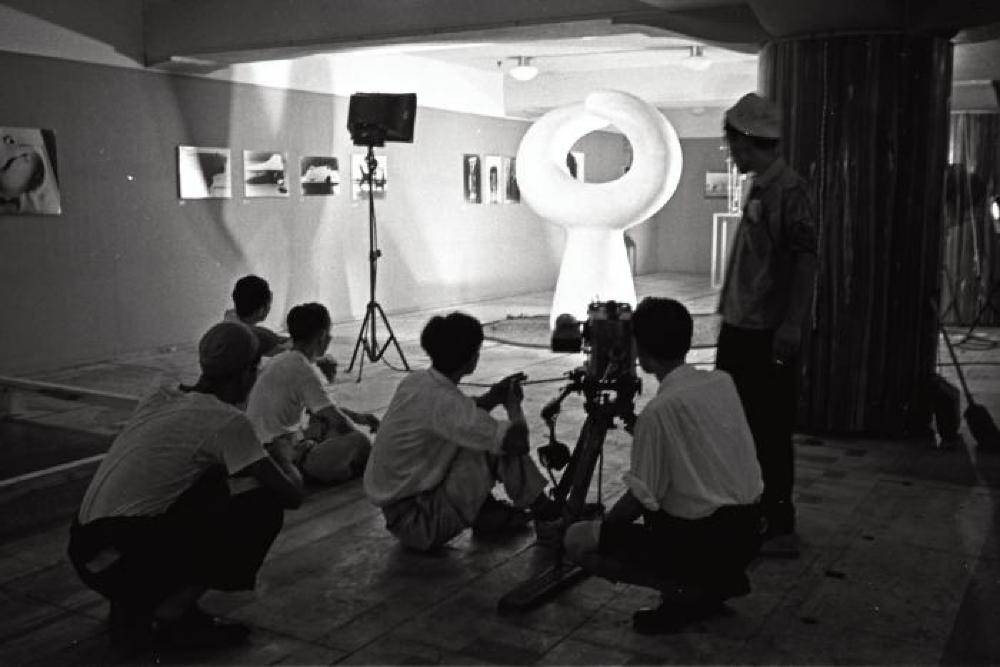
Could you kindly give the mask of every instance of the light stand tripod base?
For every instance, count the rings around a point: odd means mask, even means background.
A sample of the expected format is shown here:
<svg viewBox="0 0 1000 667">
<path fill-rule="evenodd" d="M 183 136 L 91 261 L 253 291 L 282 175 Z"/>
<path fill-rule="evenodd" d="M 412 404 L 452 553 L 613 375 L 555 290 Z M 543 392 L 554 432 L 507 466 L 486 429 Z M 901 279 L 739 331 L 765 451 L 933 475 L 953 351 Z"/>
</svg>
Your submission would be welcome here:
<svg viewBox="0 0 1000 667">
<path fill-rule="evenodd" d="M 382 307 L 375 299 L 377 278 L 377 263 L 382 254 L 378 248 L 376 219 L 374 204 L 374 174 L 377 167 L 377 159 L 374 154 L 374 142 L 367 145 L 366 165 L 368 170 L 363 174 L 363 180 L 368 186 L 369 220 L 369 280 L 370 296 L 347 372 L 351 372 L 360 350 L 362 351 L 357 382 L 361 381 L 365 356 L 372 362 L 382 359 L 389 345 L 393 344 L 402 362 L 403 368 L 409 372 L 410 368 Z M 383 346 L 378 346 L 376 314 L 380 318 L 389 335 Z"/>
<path fill-rule="evenodd" d="M 562 591 L 574 585 L 589 575 L 581 566 L 566 563 L 561 559 L 531 579 L 525 581 L 504 595 L 498 602 L 498 609 L 499 613 L 525 611 L 543 602 Z"/>
</svg>

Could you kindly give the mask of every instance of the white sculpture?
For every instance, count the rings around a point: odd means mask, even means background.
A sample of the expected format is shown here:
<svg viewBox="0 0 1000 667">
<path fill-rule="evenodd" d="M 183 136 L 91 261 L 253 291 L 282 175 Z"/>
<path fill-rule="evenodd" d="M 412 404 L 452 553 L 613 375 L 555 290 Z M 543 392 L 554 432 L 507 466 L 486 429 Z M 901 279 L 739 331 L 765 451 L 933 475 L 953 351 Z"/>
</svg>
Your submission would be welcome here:
<svg viewBox="0 0 1000 667">
<path fill-rule="evenodd" d="M 598 91 L 588 95 L 583 103 L 566 106 L 548 112 L 531 126 L 521 141 L 516 160 L 516 176 L 522 197 L 540 217 L 566 228 L 566 244 L 550 315 L 550 328 L 561 313 L 569 313 L 581 320 L 585 318 L 588 304 L 595 299 L 627 302 L 635 307 L 636 295 L 623 236 L 625 230 L 647 219 L 661 208 L 676 191 L 682 168 L 682 153 L 677 135 L 669 121 L 654 107 L 633 95 L 616 91 Z M 631 167 L 622 177 L 606 183 L 584 183 L 576 180 L 566 170 L 566 155 L 582 136 L 609 125 L 617 127 L 631 144 L 633 156 Z"/>
</svg>

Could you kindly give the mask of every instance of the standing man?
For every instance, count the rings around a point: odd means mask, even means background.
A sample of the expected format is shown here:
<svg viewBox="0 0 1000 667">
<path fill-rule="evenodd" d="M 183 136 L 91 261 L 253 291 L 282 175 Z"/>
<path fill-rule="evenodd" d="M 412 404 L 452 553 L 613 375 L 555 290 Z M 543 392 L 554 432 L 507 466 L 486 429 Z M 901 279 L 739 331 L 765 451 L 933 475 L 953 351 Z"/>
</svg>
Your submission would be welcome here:
<svg viewBox="0 0 1000 667">
<path fill-rule="evenodd" d="M 764 481 L 762 507 L 765 520 L 763 555 L 798 556 L 793 499 L 794 455 L 792 440 L 797 404 L 797 384 L 802 333 L 810 310 L 817 264 L 816 224 L 805 181 L 779 156 L 780 114 L 771 101 L 749 92 L 724 114 L 724 131 L 732 158 L 741 173 L 753 173 L 753 179 L 733 245 L 719 304 L 723 322 L 717 344 L 716 368 L 727 371 L 735 382 L 752 431 Z"/>
</svg>

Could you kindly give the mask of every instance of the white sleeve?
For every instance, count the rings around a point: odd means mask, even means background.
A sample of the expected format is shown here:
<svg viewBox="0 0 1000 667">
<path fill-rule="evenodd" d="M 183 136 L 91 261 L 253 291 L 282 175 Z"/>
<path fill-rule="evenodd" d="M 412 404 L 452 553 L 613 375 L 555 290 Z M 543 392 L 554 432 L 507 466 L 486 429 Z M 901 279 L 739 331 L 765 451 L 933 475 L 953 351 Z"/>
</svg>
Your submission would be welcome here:
<svg viewBox="0 0 1000 667">
<path fill-rule="evenodd" d="M 431 430 L 437 435 L 464 448 L 497 453 L 500 452 L 503 440 L 510 425 L 508 421 L 495 419 L 487 412 L 476 405 L 473 399 L 456 392 L 440 392 L 436 397 L 436 401 L 430 419 Z"/>
<path fill-rule="evenodd" d="M 640 415 L 635 426 L 629 471 L 623 476 L 623 480 L 636 499 L 648 510 L 655 511 L 661 509 L 658 498 L 662 496 L 669 484 L 669 479 L 664 477 L 664 460 L 662 448 L 666 445 L 654 419 Z"/>
<path fill-rule="evenodd" d="M 296 372 L 296 384 L 303 406 L 308 410 L 313 413 L 334 405 L 325 389 L 319 369 L 313 364 L 303 359 L 303 363 Z"/>
<path fill-rule="evenodd" d="M 216 434 L 218 449 L 221 453 L 227 472 L 231 475 L 268 456 L 259 440 L 249 419 L 244 414 L 235 414 Z"/>
</svg>

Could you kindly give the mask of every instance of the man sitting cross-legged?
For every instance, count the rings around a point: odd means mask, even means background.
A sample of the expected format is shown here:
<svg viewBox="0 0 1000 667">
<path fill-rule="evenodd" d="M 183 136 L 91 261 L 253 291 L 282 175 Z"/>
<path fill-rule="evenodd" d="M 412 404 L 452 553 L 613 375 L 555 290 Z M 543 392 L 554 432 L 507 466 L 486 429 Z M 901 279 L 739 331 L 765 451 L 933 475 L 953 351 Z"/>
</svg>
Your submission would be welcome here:
<svg viewBox="0 0 1000 667">
<path fill-rule="evenodd" d="M 432 368 L 412 373 L 401 381 L 384 416 L 364 476 L 365 491 L 372 502 L 382 509 L 388 530 L 408 547 L 424 552 L 441 546 L 470 526 L 477 533 L 503 532 L 525 526 L 532 516 L 522 507 L 537 510 L 550 506 L 543 492 L 546 482 L 529 455 L 528 430 L 521 407 L 522 394 L 519 375 L 503 379 L 477 400 L 462 394 L 457 385 L 461 378 L 476 371 L 484 330 L 478 320 L 461 312 L 432 318 L 422 330 L 421 345 L 431 358 Z M 490 491 L 500 480 L 514 507 L 495 498 Z M 502 403 L 508 420 L 495 420 L 488 412 Z"/>
<path fill-rule="evenodd" d="M 259 344 L 250 329 L 241 323 L 225 322 L 213 326 L 202 338 L 199 347 L 201 377 L 192 388 L 160 387 L 144 398 L 112 444 L 88 488 L 72 529 L 67 553 L 84 583 L 111 601 L 111 640 L 127 651 L 154 640 L 187 645 L 216 646 L 243 640 L 247 627 L 223 623 L 202 612 L 195 603 L 206 590 L 253 590 L 257 571 L 283 523 L 283 510 L 301 504 L 301 479 L 295 470 L 268 457 L 245 414 L 234 406 L 244 401 L 256 374 Z M 258 488 L 238 495 L 230 495 L 226 475 L 252 476 Z"/>
<path fill-rule="evenodd" d="M 331 319 L 326 308 L 317 302 L 293 306 L 285 321 L 292 340 L 293 349 L 277 354 L 263 369 L 249 396 L 247 412 L 261 441 L 277 456 L 296 464 L 306 479 L 324 483 L 337 483 L 358 477 L 364 469 L 371 447 L 369 438 L 355 427 L 354 423 L 366 425 L 374 432 L 380 421 L 373 415 L 335 406 L 326 391 L 320 371 L 316 364 L 329 346 Z M 303 429 L 304 413 L 308 413 L 309 425 Z"/>
<path fill-rule="evenodd" d="M 635 630 L 645 633 L 668 632 L 719 612 L 724 599 L 750 592 L 745 568 L 759 550 L 759 499 L 763 485 L 751 434 L 731 377 L 723 371 L 699 371 L 684 363 L 692 338 L 692 318 L 684 306 L 672 299 L 646 298 L 637 307 L 631 320 L 641 367 L 659 380 L 658 391 L 639 415 L 635 428 L 629 471 L 625 475 L 627 490 L 602 520 L 571 524 L 563 540 L 568 556 L 596 574 L 609 579 L 661 589 L 662 601 L 657 609 L 640 610 L 633 616 Z"/>
</svg>

